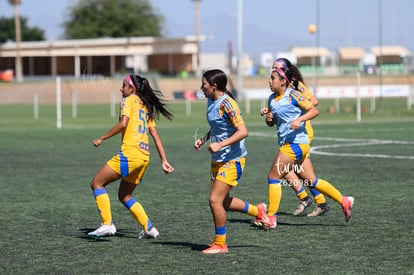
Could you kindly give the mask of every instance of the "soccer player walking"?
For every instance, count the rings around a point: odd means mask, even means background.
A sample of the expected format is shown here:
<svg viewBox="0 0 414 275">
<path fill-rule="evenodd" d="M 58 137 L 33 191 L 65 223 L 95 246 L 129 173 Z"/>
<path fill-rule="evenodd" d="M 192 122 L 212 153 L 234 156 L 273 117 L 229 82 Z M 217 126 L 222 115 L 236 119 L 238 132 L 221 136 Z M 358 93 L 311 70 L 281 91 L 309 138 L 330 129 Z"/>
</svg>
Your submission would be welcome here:
<svg viewBox="0 0 414 275">
<path fill-rule="evenodd" d="M 209 198 L 209 204 L 213 216 L 215 227 L 215 240 L 203 253 L 207 254 L 228 253 L 228 248 L 226 242 L 226 211 L 231 211 L 242 212 L 261 220 L 266 216 L 266 205 L 262 203 L 256 206 L 248 203 L 236 197 L 230 197 L 230 192 L 233 187 L 237 186 L 244 169 L 247 153 L 244 140 L 248 135 L 247 129 L 243 119 L 238 105 L 232 97 L 231 93 L 226 89 L 227 81 L 227 76 L 223 71 L 216 69 L 207 71 L 203 74 L 201 88 L 204 94 L 208 100 L 206 117 L 210 127 L 210 131 L 202 138 L 195 141 L 194 146 L 198 151 L 208 138 L 210 142 L 207 149 L 211 154 L 211 168 L 210 172 L 211 180 L 211 190 Z"/>
<path fill-rule="evenodd" d="M 159 113 L 171 120 L 172 116 L 160 99 L 161 92 L 152 89 L 147 79 L 134 74 L 131 74 L 124 79 L 121 87 L 122 97 L 119 122 L 103 135 L 98 138 L 93 140 L 93 145 L 99 148 L 103 141 L 113 136 L 122 133 L 122 143 L 120 152 L 105 163 L 97 173 L 90 184 L 94 194 L 97 207 L 99 211 L 102 221 L 101 226 L 87 235 L 97 237 L 112 235 L 116 234 L 116 228 L 113 222 L 110 205 L 110 199 L 104 186 L 119 179 L 121 179 L 118 191 L 118 198 L 125 206 L 144 229 L 139 235 L 139 238 L 156 238 L 159 234 L 158 230 L 153 226 L 146 213 L 142 205 L 132 197 L 132 194 L 138 184 L 140 184 L 149 162 L 149 133 L 153 139 L 161 160 L 161 165 L 164 172 L 168 174 L 174 171 L 174 168 L 168 163 L 161 139 L 158 132 L 154 119 L 159 117 Z"/>
</svg>

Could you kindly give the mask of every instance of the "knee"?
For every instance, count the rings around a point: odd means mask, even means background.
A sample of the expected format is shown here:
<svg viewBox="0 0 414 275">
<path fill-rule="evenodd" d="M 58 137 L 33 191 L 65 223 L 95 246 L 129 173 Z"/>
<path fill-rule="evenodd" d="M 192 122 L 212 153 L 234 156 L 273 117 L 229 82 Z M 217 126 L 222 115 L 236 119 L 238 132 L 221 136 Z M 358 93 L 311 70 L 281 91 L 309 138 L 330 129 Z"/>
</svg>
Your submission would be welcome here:
<svg viewBox="0 0 414 275">
<path fill-rule="evenodd" d="M 231 197 L 227 197 L 223 202 L 223 204 L 222 204 L 224 208 L 226 211 L 230 210 L 230 206 L 232 202 L 233 198 Z"/>
<path fill-rule="evenodd" d="M 215 208 L 221 205 L 222 207 L 222 202 L 220 201 L 218 197 L 213 194 L 210 194 L 209 201 L 210 207 Z"/>
<path fill-rule="evenodd" d="M 97 182 L 95 178 L 93 179 L 92 180 L 90 184 L 91 189 L 94 190 L 105 187 L 103 186 Z"/>
<path fill-rule="evenodd" d="M 129 201 L 132 197 L 130 194 L 126 194 L 119 192 L 118 193 L 118 199 L 120 202 L 124 204 Z"/>
<path fill-rule="evenodd" d="M 279 171 L 275 170 L 276 169 L 271 169 L 268 174 L 268 179 L 276 179 L 280 180 L 281 179 L 287 175 L 286 173 L 283 175 L 280 174 Z"/>
</svg>

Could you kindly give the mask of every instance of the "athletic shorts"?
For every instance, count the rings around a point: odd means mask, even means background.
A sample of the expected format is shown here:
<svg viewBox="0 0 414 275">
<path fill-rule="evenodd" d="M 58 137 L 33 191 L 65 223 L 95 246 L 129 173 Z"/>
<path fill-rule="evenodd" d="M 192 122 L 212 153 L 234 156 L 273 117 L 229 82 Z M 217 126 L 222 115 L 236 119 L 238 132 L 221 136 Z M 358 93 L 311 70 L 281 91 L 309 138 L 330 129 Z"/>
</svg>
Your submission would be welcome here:
<svg viewBox="0 0 414 275">
<path fill-rule="evenodd" d="M 217 180 L 225 183 L 231 186 L 237 186 L 243 172 L 245 165 L 246 158 L 241 158 L 238 160 L 231 160 L 227 162 L 217 162 L 211 161 L 211 168 L 210 172 L 211 180 L 211 185 Z"/>
<path fill-rule="evenodd" d="M 290 158 L 298 162 L 298 163 L 302 163 L 305 159 L 309 157 L 310 151 L 310 144 L 301 144 L 289 143 L 287 142 L 280 147 L 279 151 Z"/>
<path fill-rule="evenodd" d="M 149 163 L 149 160 L 134 157 L 136 158 L 130 157 L 136 155 L 136 152 L 132 152 L 133 150 L 129 152 L 120 150 L 118 154 L 114 156 L 109 160 L 107 161 L 107 165 L 113 169 L 117 173 L 123 177 L 127 182 L 139 185 Z"/>
<path fill-rule="evenodd" d="M 314 133 L 313 128 L 310 121 L 308 121 L 310 120 L 306 121 L 305 128 L 306 129 L 309 140 L 309 143 L 311 143 L 313 139 Z"/>
</svg>

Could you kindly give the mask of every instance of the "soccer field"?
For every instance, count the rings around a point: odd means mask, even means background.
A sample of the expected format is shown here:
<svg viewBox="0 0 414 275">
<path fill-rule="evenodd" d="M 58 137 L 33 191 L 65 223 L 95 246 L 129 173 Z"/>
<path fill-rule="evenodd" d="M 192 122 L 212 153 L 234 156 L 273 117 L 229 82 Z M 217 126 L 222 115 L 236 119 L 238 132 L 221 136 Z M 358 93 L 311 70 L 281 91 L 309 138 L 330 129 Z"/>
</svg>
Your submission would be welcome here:
<svg viewBox="0 0 414 275">
<path fill-rule="evenodd" d="M 141 228 L 122 204 L 117 201 L 118 182 L 108 186 L 114 221 L 118 230 L 116 236 L 97 239 L 87 239 L 86 234 L 101 223 L 89 182 L 102 165 L 120 149 L 120 136 L 109 139 L 98 148 L 93 147 L 92 140 L 107 131 L 117 120 L 110 116 L 109 106 L 79 106 L 77 119 L 72 118 L 70 106 L 63 106 L 63 129 L 56 130 L 55 111 L 54 106 L 41 106 L 39 119 L 34 119 L 32 106 L 0 106 L 0 165 L 1 209 L 0 274 L 281 274 L 345 274 L 349 273 L 376 274 L 412 274 L 414 249 L 413 189 L 414 183 L 414 111 L 407 111 L 404 101 L 390 101 L 378 106 L 378 113 L 362 115 L 362 122 L 356 124 L 354 114 L 330 115 L 327 111 L 332 102 L 320 102 L 321 115 L 314 120 L 315 138 L 312 144 L 312 159 L 317 176 L 330 181 L 344 194 L 354 196 L 356 200 L 350 224 L 345 222 L 340 205 L 328 198 L 332 210 L 326 217 L 293 217 L 292 212 L 296 209 L 298 201 L 290 187 L 285 186 L 278 217 L 278 228 L 265 232 L 249 224 L 252 218 L 240 213 L 227 213 L 227 232 L 228 254 L 205 255 L 201 252 L 214 237 L 214 225 L 208 204 L 210 157 L 205 149 L 200 152 L 193 150 L 194 138 L 202 135 L 209 129 L 205 120 L 205 102 L 191 105 L 191 116 L 186 116 L 186 104 L 171 104 L 176 117 L 171 123 L 163 119 L 157 124 L 170 163 L 175 167 L 175 172 L 169 175 L 162 173 L 157 153 L 153 145 L 151 161 L 142 183 L 134 193 L 135 198 L 143 205 L 149 217 L 160 232 L 159 238 L 152 240 L 137 239 Z M 267 173 L 277 151 L 275 129 L 266 127 L 258 112 L 260 106 L 257 102 L 245 117 L 249 135 L 246 141 L 248 153 L 245 172 L 238 187 L 234 188 L 231 194 L 254 204 L 267 201 Z"/>
</svg>

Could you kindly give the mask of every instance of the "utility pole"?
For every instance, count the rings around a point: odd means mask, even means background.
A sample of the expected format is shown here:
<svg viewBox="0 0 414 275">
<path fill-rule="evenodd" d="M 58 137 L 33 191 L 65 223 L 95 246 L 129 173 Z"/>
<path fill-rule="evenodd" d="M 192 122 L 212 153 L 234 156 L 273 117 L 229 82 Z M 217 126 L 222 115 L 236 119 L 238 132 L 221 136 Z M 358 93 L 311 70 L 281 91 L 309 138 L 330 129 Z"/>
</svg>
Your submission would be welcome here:
<svg viewBox="0 0 414 275">
<path fill-rule="evenodd" d="M 199 4 L 201 0 L 193 0 L 194 4 L 195 20 L 195 28 L 197 44 L 197 59 L 196 64 L 197 68 L 195 69 L 196 73 L 196 76 L 199 77 L 201 76 L 200 63 L 200 19 Z"/>
<path fill-rule="evenodd" d="M 16 57 L 15 62 L 16 76 L 17 82 L 21 82 L 23 81 L 22 68 L 22 62 L 20 49 L 21 35 L 20 21 L 19 10 L 19 5 L 21 4 L 21 0 L 8 0 L 9 4 L 11 4 L 14 8 L 15 29 L 16 49 Z"/>
<path fill-rule="evenodd" d="M 241 95 L 243 88 L 243 73 L 242 69 L 243 47 L 243 2 L 242 0 L 238 0 L 237 5 L 237 88 L 238 96 Z M 249 114 L 250 112 L 249 100 L 246 97 L 246 113 Z"/>
</svg>

